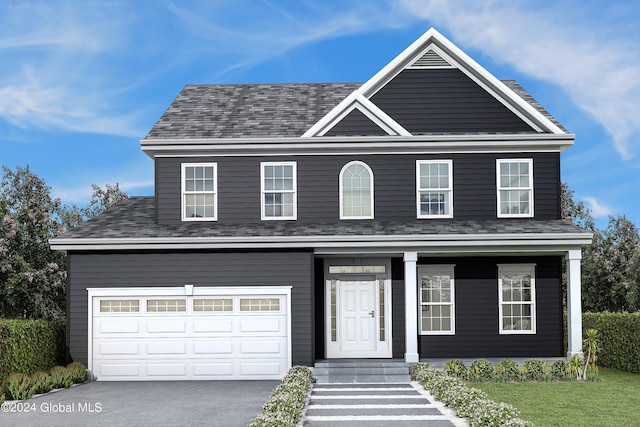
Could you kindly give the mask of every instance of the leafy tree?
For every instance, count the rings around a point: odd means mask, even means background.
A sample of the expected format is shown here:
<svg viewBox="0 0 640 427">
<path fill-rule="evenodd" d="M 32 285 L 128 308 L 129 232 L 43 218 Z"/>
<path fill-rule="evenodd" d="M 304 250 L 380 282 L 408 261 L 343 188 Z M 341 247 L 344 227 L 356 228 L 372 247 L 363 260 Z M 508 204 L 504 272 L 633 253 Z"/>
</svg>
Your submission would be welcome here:
<svg viewBox="0 0 640 427">
<path fill-rule="evenodd" d="M 591 214 L 591 210 L 585 206 L 583 202 L 576 202 L 574 196 L 574 191 L 569 188 L 567 183 L 561 183 L 561 218 L 571 222 L 586 231 L 593 232 L 596 230 L 595 222 Z"/>
<path fill-rule="evenodd" d="M 48 244 L 49 238 L 56 236 L 60 230 L 60 224 L 57 220 L 60 209 L 60 201 L 50 197 L 50 188 L 45 185 L 44 181 L 31 172 L 28 166 L 12 171 L 4 166 L 0 190 L 0 315 L 6 317 L 55 319 L 65 315 L 65 285 L 66 277 L 64 253 L 51 251 Z"/>
<path fill-rule="evenodd" d="M 77 226 L 81 223 L 90 219 L 96 216 L 127 199 L 128 199 L 128 194 L 120 189 L 119 184 L 117 183 L 114 185 L 107 184 L 102 188 L 96 184 L 92 184 L 93 191 L 89 204 L 83 208 L 78 208 L 76 205 L 66 206 L 60 211 L 59 216 L 62 227 L 60 231 L 62 233 Z"/>
</svg>

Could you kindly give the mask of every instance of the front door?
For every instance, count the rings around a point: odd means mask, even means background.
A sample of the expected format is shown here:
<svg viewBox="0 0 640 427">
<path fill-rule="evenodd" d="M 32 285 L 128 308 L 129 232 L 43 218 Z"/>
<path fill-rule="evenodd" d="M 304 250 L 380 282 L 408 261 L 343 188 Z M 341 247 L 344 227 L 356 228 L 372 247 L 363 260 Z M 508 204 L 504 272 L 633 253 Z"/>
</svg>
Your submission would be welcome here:
<svg viewBox="0 0 640 427">
<path fill-rule="evenodd" d="M 364 277 L 360 278 L 346 278 L 342 280 L 326 280 L 327 291 L 326 296 L 326 353 L 328 358 L 377 358 L 392 357 L 390 321 L 391 317 L 390 280 Z"/>
</svg>

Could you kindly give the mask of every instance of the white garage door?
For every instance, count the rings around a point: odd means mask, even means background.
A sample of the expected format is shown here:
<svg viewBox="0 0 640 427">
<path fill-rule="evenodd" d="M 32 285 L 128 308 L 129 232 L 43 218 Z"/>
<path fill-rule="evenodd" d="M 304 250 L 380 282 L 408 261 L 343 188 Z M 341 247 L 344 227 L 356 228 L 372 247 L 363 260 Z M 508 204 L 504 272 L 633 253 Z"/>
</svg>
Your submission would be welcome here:
<svg viewBox="0 0 640 427">
<path fill-rule="evenodd" d="M 290 366 L 290 344 L 289 303 L 290 287 L 264 288 L 186 288 L 89 289 L 90 316 L 89 367 L 99 380 L 186 380 L 241 379 L 281 379 Z"/>
</svg>

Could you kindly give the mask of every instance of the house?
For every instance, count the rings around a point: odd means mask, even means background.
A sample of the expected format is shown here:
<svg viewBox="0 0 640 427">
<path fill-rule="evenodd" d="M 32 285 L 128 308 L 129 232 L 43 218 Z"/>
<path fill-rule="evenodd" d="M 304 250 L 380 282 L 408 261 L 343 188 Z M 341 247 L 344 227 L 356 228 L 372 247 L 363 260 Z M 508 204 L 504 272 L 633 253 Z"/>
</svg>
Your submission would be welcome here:
<svg viewBox="0 0 640 427">
<path fill-rule="evenodd" d="M 560 219 L 560 155 L 575 139 L 515 81 L 500 81 L 432 28 L 364 84 L 340 83 L 299 84 L 186 85 L 140 145 L 155 163 L 155 196 L 133 198 L 51 241 L 52 248 L 68 252 L 68 348 L 74 360 L 86 364 L 100 380 L 240 379 L 281 378 L 291 365 L 310 365 L 324 358 L 394 358 L 416 363 L 420 358 L 563 357 L 562 262 L 567 259 L 569 356 L 581 351 L 580 246 L 591 243 L 591 235 Z"/>
</svg>

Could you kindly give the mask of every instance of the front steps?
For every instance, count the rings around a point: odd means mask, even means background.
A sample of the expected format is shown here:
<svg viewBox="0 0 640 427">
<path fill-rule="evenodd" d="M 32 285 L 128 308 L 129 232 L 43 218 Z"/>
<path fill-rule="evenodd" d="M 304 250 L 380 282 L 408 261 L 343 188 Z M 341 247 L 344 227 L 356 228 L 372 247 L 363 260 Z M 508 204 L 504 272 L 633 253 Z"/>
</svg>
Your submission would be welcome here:
<svg viewBox="0 0 640 427">
<path fill-rule="evenodd" d="M 411 364 L 407 364 L 403 360 L 395 359 L 332 359 L 316 361 L 313 371 L 313 375 L 317 383 L 408 383 L 410 380 L 410 368 Z"/>
</svg>

